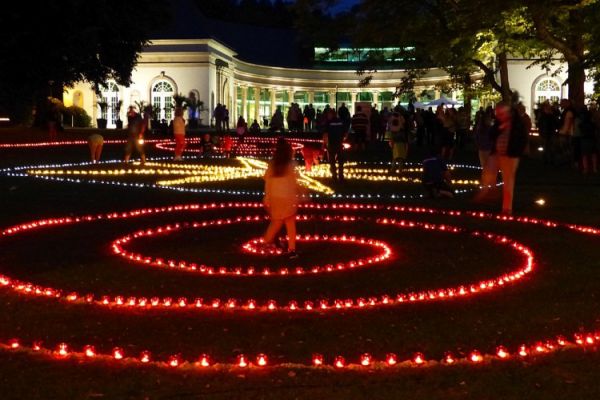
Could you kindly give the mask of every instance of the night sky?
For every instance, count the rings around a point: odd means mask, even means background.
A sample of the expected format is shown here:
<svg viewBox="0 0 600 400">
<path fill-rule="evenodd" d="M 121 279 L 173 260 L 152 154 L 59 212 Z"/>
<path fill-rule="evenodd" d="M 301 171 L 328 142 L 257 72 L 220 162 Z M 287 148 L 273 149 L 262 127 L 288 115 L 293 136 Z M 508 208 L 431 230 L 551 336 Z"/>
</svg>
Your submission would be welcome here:
<svg viewBox="0 0 600 400">
<path fill-rule="evenodd" d="M 340 12 L 345 11 L 349 9 L 356 4 L 357 4 L 361 1 L 359 0 L 340 0 L 338 5 L 332 8 L 334 12 Z"/>
</svg>

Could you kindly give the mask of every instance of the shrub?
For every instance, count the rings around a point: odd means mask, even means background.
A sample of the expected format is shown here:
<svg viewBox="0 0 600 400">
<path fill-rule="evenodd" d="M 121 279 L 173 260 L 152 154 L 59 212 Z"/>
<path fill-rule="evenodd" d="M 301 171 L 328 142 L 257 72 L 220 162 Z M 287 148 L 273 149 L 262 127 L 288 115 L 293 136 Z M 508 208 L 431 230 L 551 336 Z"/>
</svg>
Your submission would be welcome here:
<svg viewBox="0 0 600 400">
<path fill-rule="evenodd" d="M 73 120 L 73 127 L 82 127 L 86 128 L 91 126 L 91 118 L 84 109 L 76 106 L 69 106 L 64 111 L 64 118 L 63 120 L 65 125 L 69 125 Z"/>
</svg>

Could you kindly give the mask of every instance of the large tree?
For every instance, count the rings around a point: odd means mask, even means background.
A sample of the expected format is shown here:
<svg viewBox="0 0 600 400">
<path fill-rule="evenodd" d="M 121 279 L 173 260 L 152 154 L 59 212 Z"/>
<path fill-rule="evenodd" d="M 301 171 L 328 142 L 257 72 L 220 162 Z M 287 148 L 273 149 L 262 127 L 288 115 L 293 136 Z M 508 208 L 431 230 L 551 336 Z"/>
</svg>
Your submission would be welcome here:
<svg viewBox="0 0 600 400">
<path fill-rule="evenodd" d="M 524 14 L 531 22 L 533 35 L 548 47 L 544 57 L 549 64 L 555 57 L 567 64 L 568 71 L 569 98 L 575 106 L 582 106 L 585 100 L 584 85 L 586 78 L 586 70 L 595 71 L 600 65 L 600 44 L 598 40 L 600 36 L 600 1 L 596 0 L 527 0 L 523 2 Z"/>
<path fill-rule="evenodd" d="M 584 83 L 586 70 L 600 74 L 600 40 L 600 0 L 486 0 L 363 0 L 353 12 L 356 22 L 349 33 L 357 45 L 384 46 L 400 46 L 413 52 L 405 57 L 413 61 L 406 65 L 412 69 L 421 69 L 428 66 L 446 69 L 455 83 L 467 88 L 474 83 L 470 80 L 471 74 L 479 70 L 485 74 L 484 83 L 508 100 L 512 97 L 506 59 L 510 56 L 522 56 L 539 60 L 552 71 L 552 62 L 564 61 L 568 68 L 569 97 L 577 107 L 584 103 Z M 320 4 L 332 1 L 321 0 Z"/>
<path fill-rule="evenodd" d="M 392 46 L 399 46 L 411 52 L 404 56 L 413 60 L 407 67 L 412 68 L 438 67 L 446 70 L 451 77 L 454 85 L 462 86 L 467 92 L 475 84 L 470 77 L 480 70 L 484 73 L 484 83 L 497 92 L 506 100 L 510 100 L 512 96 L 508 74 L 507 61 L 509 55 L 524 55 L 540 51 L 540 44 L 529 35 L 529 23 L 522 15 L 515 2 L 485 2 L 474 0 L 424 0 L 420 1 L 402 0 L 364 0 L 358 13 L 359 27 L 356 31 L 355 38 L 359 43 Z"/>
<path fill-rule="evenodd" d="M 0 90 L 0 107 L 6 111 L 13 122 L 25 122 L 30 116 L 33 105 L 38 106 L 38 116 L 48 96 L 62 97 L 63 88 L 79 81 L 87 81 L 97 87 L 108 79 L 114 79 L 120 84 L 126 85 L 130 83 L 131 73 L 143 48 L 147 43 L 152 31 L 162 26 L 168 17 L 169 2 L 165 0 L 139 0 L 134 2 L 113 0 L 52 0 L 39 5 L 20 1 L 12 1 L 4 4 L 0 20 Z"/>
</svg>

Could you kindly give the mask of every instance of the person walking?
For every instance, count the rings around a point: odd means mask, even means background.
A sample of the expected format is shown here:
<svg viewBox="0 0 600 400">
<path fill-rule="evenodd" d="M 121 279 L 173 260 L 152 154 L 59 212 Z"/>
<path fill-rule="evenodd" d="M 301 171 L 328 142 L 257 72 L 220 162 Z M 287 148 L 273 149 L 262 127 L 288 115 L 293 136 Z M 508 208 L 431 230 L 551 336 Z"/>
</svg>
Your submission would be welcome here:
<svg viewBox="0 0 600 400">
<path fill-rule="evenodd" d="M 354 133 L 355 141 L 358 151 L 366 151 L 367 135 L 369 125 L 369 119 L 366 114 L 362 110 L 362 106 L 357 104 L 356 108 L 356 112 L 353 116 L 351 121 L 352 129 Z"/>
<path fill-rule="evenodd" d="M 347 137 L 346 125 L 342 119 L 337 116 L 334 110 L 330 109 L 326 115 L 327 123 L 325 127 L 326 143 L 331 175 L 334 181 L 344 182 L 344 164 L 345 158 L 343 146 L 344 141 Z"/>
<path fill-rule="evenodd" d="M 90 153 L 92 163 L 98 163 L 101 157 L 104 140 L 102 135 L 96 133 L 89 136 L 88 138 L 88 142 Z"/>
<path fill-rule="evenodd" d="M 136 112 L 133 106 L 130 106 L 127 114 L 128 124 L 128 136 L 125 151 L 124 161 L 129 163 L 129 161 L 134 149 L 140 154 L 142 166 L 145 162 L 144 137 L 148 126 L 151 110 L 151 105 L 143 109 L 144 117 L 142 118 L 139 113 Z"/>
<path fill-rule="evenodd" d="M 496 119 L 490 134 L 493 143 L 490 157 L 485 168 L 486 178 L 486 183 L 490 185 L 495 183 L 498 168 L 502 173 L 503 187 L 502 214 L 511 215 L 513 210 L 513 202 L 516 173 L 520 159 L 523 155 L 527 145 L 528 135 L 526 123 L 515 108 L 511 107 L 508 103 L 502 102 L 497 104 L 495 112 Z"/>
<path fill-rule="evenodd" d="M 399 167 L 400 173 L 402 170 L 407 157 L 408 149 L 408 133 L 406 127 L 406 120 L 400 112 L 393 112 L 388 123 L 390 135 L 389 143 L 392 150 L 392 160 L 390 168 L 391 173 L 395 171 L 396 167 Z"/>
<path fill-rule="evenodd" d="M 545 101 L 541 106 L 537 123 L 539 134 L 542 140 L 543 146 L 543 161 L 545 165 L 554 164 L 555 160 L 555 147 L 557 138 L 556 138 L 558 126 L 558 122 L 549 102 Z"/>
<path fill-rule="evenodd" d="M 182 155 L 186 146 L 185 137 L 186 129 L 185 125 L 185 121 L 183 117 L 183 110 L 180 106 L 175 109 L 175 116 L 173 122 L 173 132 L 175 143 L 174 160 L 178 161 L 182 160 Z"/>
<path fill-rule="evenodd" d="M 291 259 L 299 258 L 296 249 L 296 217 L 298 204 L 303 193 L 298 183 L 298 178 L 293 161 L 293 150 L 291 145 L 282 138 L 277 143 L 273 157 L 264 176 L 265 184 L 265 194 L 263 203 L 270 217 L 270 223 L 263 237 L 263 243 L 268 249 L 272 249 L 277 235 L 281 228 L 285 225 L 288 238 L 287 251 L 287 256 Z"/>
</svg>

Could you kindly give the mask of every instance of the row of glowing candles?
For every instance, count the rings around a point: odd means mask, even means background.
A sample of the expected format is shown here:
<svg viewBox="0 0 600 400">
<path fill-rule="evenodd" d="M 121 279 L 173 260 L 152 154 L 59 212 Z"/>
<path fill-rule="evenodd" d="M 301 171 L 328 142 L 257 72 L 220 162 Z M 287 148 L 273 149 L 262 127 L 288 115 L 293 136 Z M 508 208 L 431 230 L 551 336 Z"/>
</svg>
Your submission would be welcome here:
<svg viewBox="0 0 600 400">
<path fill-rule="evenodd" d="M 216 299 L 206 302 L 203 298 L 189 299 L 180 296 L 175 302 L 171 297 L 160 298 L 154 297 L 110 296 L 85 295 L 74 292 L 66 294 L 60 289 L 39 287 L 32 283 L 15 280 L 7 276 L 0 276 L 0 285 L 21 293 L 38 296 L 53 297 L 68 301 L 108 306 L 134 306 L 143 309 L 150 307 L 159 307 L 163 309 L 191 308 L 198 309 L 226 309 L 268 311 L 277 310 L 290 311 L 303 310 L 310 311 L 315 310 L 358 309 L 373 306 L 381 306 L 421 301 L 444 300 L 475 294 L 504 287 L 508 284 L 519 280 L 533 270 L 534 260 L 532 252 L 524 246 L 506 237 L 488 233 L 472 232 L 474 236 L 488 239 L 511 247 L 523 255 L 526 262 L 516 270 L 498 277 L 456 287 L 397 294 L 396 296 L 385 294 L 365 298 L 328 300 L 320 299 L 302 302 L 293 300 L 286 306 L 278 305 L 276 300 L 269 300 L 265 303 L 259 303 L 254 300 Z M 1 232 L 3 236 L 17 234 L 21 232 L 39 228 L 89 222 L 107 219 L 118 219 L 170 212 L 234 208 L 258 208 L 261 203 L 232 203 L 214 204 L 178 206 L 138 210 L 130 212 L 71 218 L 41 220 L 8 228 Z M 426 230 L 435 230 L 452 233 L 460 233 L 462 229 L 450 226 L 391 219 L 382 219 L 381 224 L 405 228 L 419 227 Z M 351 205 L 328 205 L 308 204 L 302 206 L 308 209 L 338 209 L 375 210 L 386 209 L 385 206 L 355 204 Z M 380 261 L 384 257 L 376 254 L 371 260 L 367 260 L 367 264 Z M 215 220 L 215 225 L 230 223 L 236 219 Z M 392 250 L 384 247 L 384 256 L 391 256 Z M 136 256 L 132 258 L 146 264 L 146 258 Z M 342 242 L 351 237 L 347 235 L 336 238 Z M 227 274 L 227 270 L 218 269 L 218 274 Z M 341 220 L 353 220 L 349 217 L 340 216 Z M 337 268 L 331 264 L 331 271 Z M 257 219 L 251 217 L 252 222 Z"/>
<path fill-rule="evenodd" d="M 95 164 L 87 162 L 21 166 L 2 169 L 0 172 L 7 176 L 16 177 L 30 177 L 44 180 L 80 184 L 104 185 L 129 188 L 147 188 L 199 194 L 206 193 L 240 196 L 260 196 L 264 195 L 263 191 L 253 190 L 198 187 L 187 187 L 182 185 L 188 183 L 195 183 L 183 180 L 176 182 L 162 181 L 158 183 L 138 182 L 130 182 L 115 180 L 108 180 L 103 177 L 127 174 L 127 170 L 119 166 L 114 169 L 112 174 L 107 171 L 95 174 L 87 172 L 87 179 L 78 178 L 73 168 L 94 165 L 122 164 L 122 160 L 106 160 Z M 322 184 L 304 172 L 300 182 L 316 192 L 307 196 L 311 198 L 318 199 L 326 196 L 335 199 L 345 199 L 349 200 L 362 199 L 381 199 L 388 198 L 392 200 L 397 200 L 417 199 L 426 197 L 421 193 L 417 194 L 395 193 L 386 194 L 376 193 L 336 193 L 330 188 Z M 455 194 L 461 194 L 476 190 L 476 185 L 469 188 L 456 189 Z M 453 168 L 477 169 L 478 167 L 467 165 L 454 165 Z M 48 172 L 48 170 L 64 169 L 63 173 L 57 172 Z M 469 180 L 463 180 L 461 185 L 470 185 Z M 170 158 L 154 158 L 153 160 L 160 161 Z M 226 179 L 237 179 L 237 176 L 231 176 Z M 71 169 L 71 173 L 66 172 L 66 168 Z M 378 165 L 384 165 L 387 163 L 374 163 Z M 455 181 L 461 186 L 460 180 Z"/>
<path fill-rule="evenodd" d="M 369 353 L 363 353 L 353 362 L 342 355 L 338 355 L 328 359 L 321 353 L 313 353 L 310 359 L 310 363 L 272 363 L 266 354 L 260 353 L 253 357 L 245 354 L 238 354 L 234 362 L 221 362 L 214 359 L 209 354 L 202 354 L 194 360 L 186 360 L 179 354 L 172 355 L 162 360 L 154 360 L 150 351 L 144 350 L 137 355 L 128 355 L 122 347 L 114 347 L 110 352 L 104 353 L 98 351 L 94 345 L 86 345 L 78 350 L 64 342 L 60 343 L 54 348 L 46 348 L 41 341 L 35 341 L 29 346 L 24 345 L 20 339 L 12 339 L 4 343 L 0 343 L 0 349 L 17 351 L 19 350 L 42 354 L 57 359 L 75 358 L 123 361 L 167 367 L 181 367 L 185 365 L 202 368 L 214 367 L 222 369 L 231 368 L 266 367 L 271 366 L 275 367 L 279 365 L 288 368 L 323 367 L 329 366 L 338 369 L 369 367 L 373 368 L 384 367 L 398 367 L 473 364 L 479 364 L 486 361 L 520 359 L 552 353 L 561 350 L 582 347 L 595 350 L 600 342 L 600 332 L 594 333 L 574 333 L 572 342 L 562 335 L 551 340 L 539 341 L 532 345 L 521 344 L 513 352 L 504 346 L 498 346 L 494 353 L 483 353 L 478 350 L 473 350 L 467 353 L 456 354 L 450 351 L 445 352 L 442 359 L 429 359 L 421 352 L 415 352 L 411 358 L 401 358 L 395 353 L 387 353 L 384 358 L 378 359 Z"/>
<path fill-rule="evenodd" d="M 129 261 L 151 266 L 167 268 L 210 275 L 224 275 L 247 276 L 257 275 L 270 276 L 283 276 L 292 274 L 301 275 L 307 273 L 318 274 L 318 273 L 339 271 L 377 264 L 390 258 L 393 254 L 391 247 L 386 243 L 378 240 L 343 234 L 337 235 L 308 235 L 296 235 L 296 240 L 303 242 L 328 242 L 371 247 L 380 250 L 375 255 L 353 260 L 324 265 L 316 265 L 309 267 L 297 267 L 291 271 L 287 266 L 277 269 L 266 267 L 245 267 L 227 268 L 187 262 L 182 260 L 166 260 L 162 258 L 149 257 L 129 251 L 124 247 L 136 239 L 169 234 L 185 228 L 198 228 L 221 227 L 235 223 L 244 222 L 264 222 L 267 218 L 262 215 L 250 216 L 187 223 L 177 223 L 160 227 L 141 230 L 114 240 L 111 244 L 113 253 L 122 257 Z M 262 240 L 254 239 L 242 245 L 242 249 L 250 254 L 271 255 L 282 254 L 276 249 L 265 250 Z M 356 222 L 357 218 L 353 216 L 326 216 L 298 215 L 297 221 L 305 222 L 319 219 L 325 221 Z"/>
</svg>

